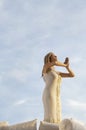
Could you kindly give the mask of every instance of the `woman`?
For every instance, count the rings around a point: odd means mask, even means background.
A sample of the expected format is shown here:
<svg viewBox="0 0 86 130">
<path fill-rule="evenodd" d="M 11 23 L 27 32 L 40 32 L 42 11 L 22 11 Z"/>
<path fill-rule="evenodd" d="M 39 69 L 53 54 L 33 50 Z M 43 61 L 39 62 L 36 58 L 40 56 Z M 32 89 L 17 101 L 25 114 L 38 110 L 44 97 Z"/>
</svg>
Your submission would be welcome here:
<svg viewBox="0 0 86 130">
<path fill-rule="evenodd" d="M 66 77 L 74 77 L 74 73 L 72 71 L 69 67 L 69 60 L 70 59 L 66 58 L 64 63 L 59 62 L 56 55 L 53 55 L 55 54 L 51 52 L 47 54 L 44 58 L 44 64 L 42 72 L 42 75 L 46 85 L 44 89 L 43 96 L 44 113 L 44 121 L 46 121 L 52 123 L 59 123 L 61 120 L 61 107 L 60 94 L 60 90 L 61 78 Z M 69 73 L 64 73 L 56 71 L 54 67 L 55 66 L 61 66 L 66 68 L 68 72 Z"/>
</svg>

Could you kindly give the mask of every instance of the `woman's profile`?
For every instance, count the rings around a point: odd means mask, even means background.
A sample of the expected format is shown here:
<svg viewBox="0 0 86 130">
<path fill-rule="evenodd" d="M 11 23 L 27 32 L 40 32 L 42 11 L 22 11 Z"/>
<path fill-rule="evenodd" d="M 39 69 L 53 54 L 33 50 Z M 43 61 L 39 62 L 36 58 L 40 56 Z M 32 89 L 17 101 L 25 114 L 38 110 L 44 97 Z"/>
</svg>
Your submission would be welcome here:
<svg viewBox="0 0 86 130">
<path fill-rule="evenodd" d="M 42 100 L 43 98 L 44 114 L 44 121 L 52 123 L 59 123 L 61 120 L 61 106 L 60 95 L 60 91 L 61 79 L 65 77 L 74 77 L 74 74 L 72 70 L 70 69 L 69 64 L 69 58 L 66 58 L 64 63 L 60 63 L 62 62 L 58 61 L 57 56 L 53 53 L 51 52 L 47 54 L 44 58 L 44 63 L 42 72 L 42 76 L 45 82 L 45 87 L 43 93 Z M 55 66 L 61 66 L 66 68 L 67 69 L 67 73 L 61 72 L 55 70 Z"/>
</svg>

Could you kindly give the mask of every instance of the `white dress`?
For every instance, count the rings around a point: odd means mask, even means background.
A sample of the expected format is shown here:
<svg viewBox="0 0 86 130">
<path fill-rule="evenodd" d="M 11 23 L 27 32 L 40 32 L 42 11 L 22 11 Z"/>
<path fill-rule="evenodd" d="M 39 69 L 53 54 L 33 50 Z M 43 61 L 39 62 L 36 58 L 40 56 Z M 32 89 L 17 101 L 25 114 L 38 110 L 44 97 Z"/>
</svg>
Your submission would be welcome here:
<svg viewBox="0 0 86 130">
<path fill-rule="evenodd" d="M 46 85 L 44 89 L 43 95 L 42 99 L 43 97 L 44 112 L 44 121 L 50 122 L 53 123 L 59 123 L 61 120 L 61 108 L 60 93 L 60 88 L 61 80 L 61 76 L 56 73 L 55 70 L 50 70 L 52 71 L 47 72 L 49 73 L 43 74 L 43 78 L 45 82 Z"/>
</svg>

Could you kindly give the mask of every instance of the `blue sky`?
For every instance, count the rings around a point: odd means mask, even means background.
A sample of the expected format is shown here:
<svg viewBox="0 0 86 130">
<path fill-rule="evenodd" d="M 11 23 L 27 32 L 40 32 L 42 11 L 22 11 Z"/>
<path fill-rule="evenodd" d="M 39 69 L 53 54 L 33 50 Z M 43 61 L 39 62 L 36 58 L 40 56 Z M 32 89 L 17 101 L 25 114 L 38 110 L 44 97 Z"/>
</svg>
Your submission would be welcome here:
<svg viewBox="0 0 86 130">
<path fill-rule="evenodd" d="M 86 78 L 85 80 L 86 74 L 86 60 L 85 62 L 86 57 L 85 53 L 86 53 L 86 12 L 86 0 L 44 0 L 13 0 L 15 1 L 9 0 L 0 0 L 0 90 L 1 88 L 0 95 L 0 121 L 4 121 L 6 120 L 10 123 L 14 123 L 23 121 L 30 120 L 37 118 L 39 120 L 43 120 L 43 114 L 42 93 L 45 85 L 41 76 L 41 72 L 43 64 L 43 59 L 46 53 L 51 51 L 55 53 L 60 61 L 64 62 L 65 57 L 69 56 L 70 60 L 70 65 L 72 69 L 75 73 L 75 78 L 67 78 L 63 79 L 62 83 L 61 92 L 62 108 L 62 112 L 63 118 L 75 118 L 82 121 L 86 123 Z M 60 67 L 56 67 L 57 70 L 62 71 L 67 71 L 65 69 Z"/>
</svg>

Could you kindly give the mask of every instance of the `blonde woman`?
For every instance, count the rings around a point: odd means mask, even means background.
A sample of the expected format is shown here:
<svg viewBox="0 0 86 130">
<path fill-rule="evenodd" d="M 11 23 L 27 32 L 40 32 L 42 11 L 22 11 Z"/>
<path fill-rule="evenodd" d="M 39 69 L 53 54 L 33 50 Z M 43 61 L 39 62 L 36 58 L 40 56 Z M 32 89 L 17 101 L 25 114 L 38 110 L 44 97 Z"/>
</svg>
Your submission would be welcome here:
<svg viewBox="0 0 86 130">
<path fill-rule="evenodd" d="M 60 93 L 60 89 L 61 79 L 65 77 L 74 77 L 74 73 L 72 71 L 69 66 L 69 60 L 70 59 L 66 58 L 64 63 L 60 63 L 62 62 L 58 61 L 57 56 L 53 53 L 51 52 L 47 54 L 44 58 L 44 64 L 42 72 L 42 75 L 45 82 L 45 86 L 43 94 L 43 98 L 44 112 L 44 121 L 52 123 L 59 123 L 61 120 L 61 108 Z M 67 69 L 67 73 L 59 72 L 55 70 L 55 66 L 61 66 L 66 68 Z"/>
</svg>

